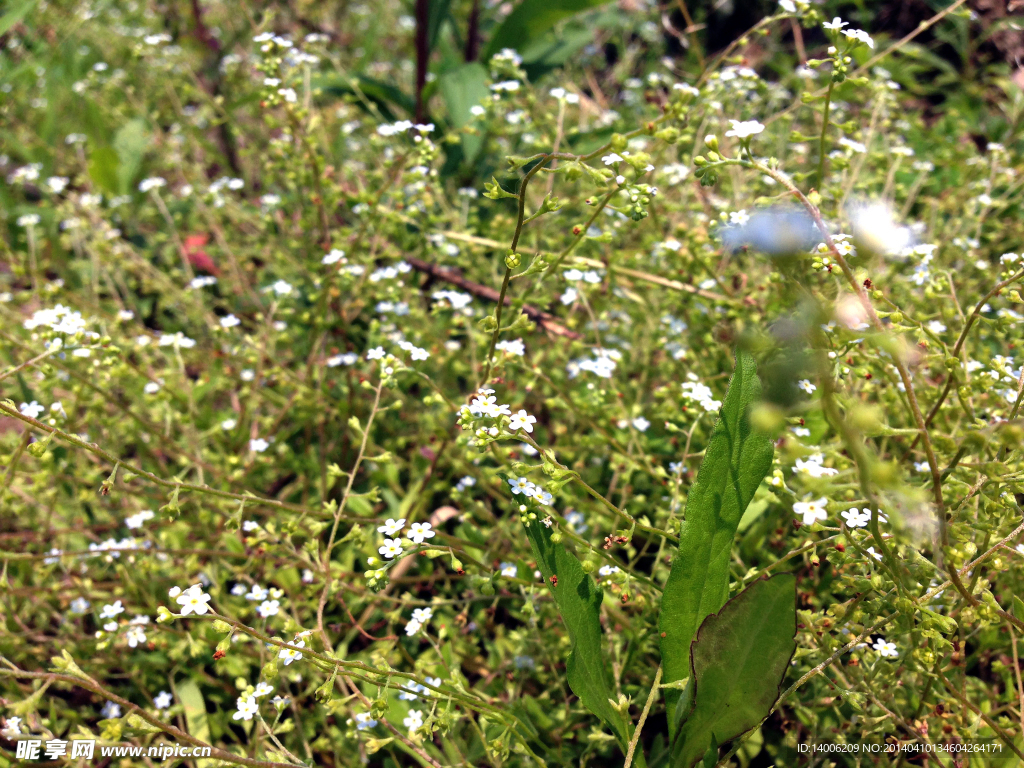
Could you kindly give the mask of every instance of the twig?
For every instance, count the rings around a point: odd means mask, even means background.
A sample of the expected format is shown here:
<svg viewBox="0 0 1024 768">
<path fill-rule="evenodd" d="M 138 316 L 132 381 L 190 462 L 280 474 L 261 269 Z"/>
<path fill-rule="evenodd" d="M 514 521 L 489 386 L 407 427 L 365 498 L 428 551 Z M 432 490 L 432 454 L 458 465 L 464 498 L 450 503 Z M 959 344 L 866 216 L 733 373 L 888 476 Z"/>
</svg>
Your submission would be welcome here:
<svg viewBox="0 0 1024 768">
<path fill-rule="evenodd" d="M 490 287 L 471 281 L 452 271 L 411 256 L 406 256 L 405 261 L 416 270 L 459 287 L 474 295 L 487 300 L 497 302 L 500 295 L 498 291 Z M 529 305 L 523 305 L 522 310 L 528 317 L 546 330 L 556 335 L 575 340 L 581 339 L 582 335 L 565 327 L 558 322 L 553 315 Z M 504 304 L 508 305 L 512 304 L 512 299 L 506 295 Z"/>
</svg>

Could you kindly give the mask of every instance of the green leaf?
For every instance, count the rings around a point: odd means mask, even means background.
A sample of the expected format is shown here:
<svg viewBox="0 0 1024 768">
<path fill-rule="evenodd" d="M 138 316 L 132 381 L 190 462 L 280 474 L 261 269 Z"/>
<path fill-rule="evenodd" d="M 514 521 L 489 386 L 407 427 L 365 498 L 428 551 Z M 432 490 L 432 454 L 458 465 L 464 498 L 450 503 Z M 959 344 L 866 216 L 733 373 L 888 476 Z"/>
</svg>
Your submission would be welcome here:
<svg viewBox="0 0 1024 768">
<path fill-rule="evenodd" d="M 711 615 L 704 620 L 691 647 L 690 672 L 694 684 L 692 703 L 678 734 L 672 768 L 690 768 L 704 757 L 711 746 L 727 742 L 756 727 L 768 716 L 779 695 L 782 683 L 796 647 L 796 580 L 792 574 L 780 574 L 766 580 L 758 580 L 726 603 L 719 613 Z"/>
<path fill-rule="evenodd" d="M 114 149 L 108 146 L 98 146 L 91 151 L 88 166 L 88 173 L 91 180 L 106 193 L 113 195 L 119 194 L 119 158 Z"/>
<path fill-rule="evenodd" d="M 470 110 L 473 106 L 478 105 L 488 93 L 486 68 L 477 62 L 462 65 L 440 76 L 440 90 L 446 105 L 449 119 L 453 127 L 460 128 L 469 122 L 472 117 Z"/>
<path fill-rule="evenodd" d="M 448 121 L 453 128 L 460 129 L 472 119 L 471 107 L 479 104 L 488 93 L 486 69 L 479 63 L 474 62 L 461 65 L 439 77 L 439 88 L 447 109 Z M 472 164 L 484 146 L 484 136 L 465 134 L 461 136 L 462 163 Z"/>
<path fill-rule="evenodd" d="M 451 0 L 430 0 L 428 8 L 428 48 L 431 52 L 435 49 L 443 22 L 448 18 L 451 4 Z"/>
<path fill-rule="evenodd" d="M 115 135 L 113 141 L 113 147 L 119 159 L 119 165 L 117 171 L 118 188 L 121 194 L 126 194 L 131 188 L 136 175 L 139 171 L 148 141 L 145 122 L 141 119 L 133 119 L 122 126 Z"/>
<path fill-rule="evenodd" d="M 1013 614 L 1018 619 L 1024 621 L 1024 601 L 1015 595 L 1013 597 Z"/>
<path fill-rule="evenodd" d="M 484 58 L 488 59 L 496 53 L 505 48 L 520 50 L 541 36 L 560 21 L 576 14 L 605 4 L 609 0 L 522 0 L 505 19 L 492 37 L 485 52 Z"/>
<path fill-rule="evenodd" d="M 730 556 L 739 523 L 758 487 L 771 468 L 774 445 L 769 435 L 754 430 L 749 418 L 750 407 L 760 397 L 761 387 L 753 357 L 748 352 L 738 351 L 733 376 L 699 471 L 688 496 L 679 545 L 663 595 L 659 624 L 665 681 L 670 683 L 688 676 L 690 643 L 704 618 L 722 608 L 728 594 Z M 668 691 L 666 697 L 671 707 L 678 699 L 679 693 Z M 679 719 L 669 716 L 670 725 Z"/>
<path fill-rule="evenodd" d="M 538 520 L 529 524 L 526 530 L 541 573 L 548 583 L 557 606 L 570 635 L 571 650 L 566 663 L 568 684 L 587 709 L 600 718 L 611 728 L 624 748 L 629 742 L 629 725 L 609 701 L 614 695 L 608 676 L 609 665 L 605 662 L 602 651 L 602 632 L 599 616 L 603 594 L 591 577 L 584 572 L 580 563 L 564 546 L 551 542 L 551 530 Z M 557 576 L 557 585 L 551 585 L 551 576 Z"/>
<path fill-rule="evenodd" d="M 415 110 L 415 100 L 396 86 L 385 82 L 362 76 L 321 75 L 312 79 L 313 88 L 322 92 L 322 97 L 342 97 L 355 96 L 353 103 L 388 121 L 396 120 L 400 111 L 412 116 Z"/>
<path fill-rule="evenodd" d="M 195 681 L 189 677 L 177 684 L 176 695 L 182 704 L 189 734 L 207 743 L 211 743 L 211 738 L 205 701 Z M 197 761 L 197 765 L 201 768 L 209 765 L 214 761 L 207 759 Z"/>
<path fill-rule="evenodd" d="M 28 0 L 16 6 L 6 13 L 0 16 L 0 36 L 9 31 L 12 27 L 23 19 L 37 4 L 39 0 Z"/>
</svg>

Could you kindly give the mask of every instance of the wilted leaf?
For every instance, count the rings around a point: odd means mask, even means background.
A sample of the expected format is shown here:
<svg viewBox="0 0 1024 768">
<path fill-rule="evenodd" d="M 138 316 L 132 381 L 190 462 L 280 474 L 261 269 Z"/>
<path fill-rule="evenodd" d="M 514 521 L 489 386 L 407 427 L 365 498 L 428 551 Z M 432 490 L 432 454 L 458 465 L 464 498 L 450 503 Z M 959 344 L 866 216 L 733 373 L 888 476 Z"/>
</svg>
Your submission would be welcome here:
<svg viewBox="0 0 1024 768">
<path fill-rule="evenodd" d="M 766 580 L 758 580 L 726 603 L 720 612 L 705 618 L 691 647 L 690 672 L 693 687 L 689 707 L 678 733 L 673 763 L 674 768 L 689 768 L 702 758 L 712 744 L 722 744 L 757 726 L 766 718 L 779 695 L 781 685 L 796 647 L 796 602 L 795 577 L 791 574 L 780 574 Z"/>
</svg>

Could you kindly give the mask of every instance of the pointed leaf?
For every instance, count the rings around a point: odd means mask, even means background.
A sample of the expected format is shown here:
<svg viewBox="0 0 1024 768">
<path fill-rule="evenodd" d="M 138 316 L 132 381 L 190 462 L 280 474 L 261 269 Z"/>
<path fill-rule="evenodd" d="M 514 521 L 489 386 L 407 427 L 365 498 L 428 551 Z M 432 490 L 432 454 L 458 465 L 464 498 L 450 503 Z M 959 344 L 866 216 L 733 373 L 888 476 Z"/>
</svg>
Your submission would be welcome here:
<svg viewBox="0 0 1024 768">
<path fill-rule="evenodd" d="M 780 574 L 766 580 L 758 580 L 726 603 L 720 612 L 705 618 L 691 647 L 690 672 L 694 687 L 693 703 L 679 731 L 673 763 L 674 768 L 690 768 L 704 757 L 711 746 L 725 743 L 758 726 L 769 714 L 779 695 L 782 682 L 796 648 L 796 580 L 792 574 Z"/>
<path fill-rule="evenodd" d="M 1016 618 L 1020 620 L 1024 621 L 1024 602 L 1020 598 L 1015 595 L 1013 598 L 1013 612 Z"/>
<path fill-rule="evenodd" d="M 622 747 L 629 741 L 628 726 L 623 717 L 609 702 L 614 696 L 602 650 L 602 632 L 599 615 L 603 594 L 591 577 L 584 572 L 580 563 L 564 546 L 551 542 L 551 531 L 539 521 L 533 521 L 526 529 L 539 569 L 550 588 L 556 604 L 570 635 L 571 650 L 566 663 L 568 685 L 587 708 L 612 728 Z M 557 576 L 557 584 L 551 584 L 551 576 Z"/>
<path fill-rule="evenodd" d="M 705 618 L 722 607 L 728 595 L 730 556 L 738 525 L 756 490 L 771 468 L 773 444 L 769 436 L 754 429 L 749 420 L 749 408 L 760 397 L 761 387 L 753 357 L 744 351 L 738 351 L 733 376 L 699 471 L 688 496 L 679 545 L 663 595 L 659 624 L 665 681 L 671 683 L 689 675 L 689 649 L 697 628 Z M 680 695 L 675 691 L 666 691 L 666 697 L 672 707 Z M 679 718 L 670 717 L 671 724 Z"/>
<path fill-rule="evenodd" d="M 522 0 L 505 19 L 492 37 L 487 47 L 484 58 L 488 59 L 496 53 L 505 48 L 512 48 L 521 51 L 530 43 L 538 39 L 560 21 L 576 14 L 607 3 L 610 0 Z"/>
</svg>

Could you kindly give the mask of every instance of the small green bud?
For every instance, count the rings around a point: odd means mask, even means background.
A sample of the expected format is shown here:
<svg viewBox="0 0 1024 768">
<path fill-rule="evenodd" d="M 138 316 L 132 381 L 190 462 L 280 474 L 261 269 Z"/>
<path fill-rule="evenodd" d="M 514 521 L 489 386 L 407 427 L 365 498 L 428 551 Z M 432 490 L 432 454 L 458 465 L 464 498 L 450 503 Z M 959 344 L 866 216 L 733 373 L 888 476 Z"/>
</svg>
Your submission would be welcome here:
<svg viewBox="0 0 1024 768">
<path fill-rule="evenodd" d="M 507 268 L 511 270 L 519 267 L 521 263 L 521 256 L 513 250 L 509 249 L 505 257 L 504 262 Z"/>
<path fill-rule="evenodd" d="M 673 127 L 670 127 L 659 131 L 654 134 L 657 139 L 664 141 L 669 144 L 675 144 L 679 138 L 679 130 Z"/>
<path fill-rule="evenodd" d="M 563 534 L 560 532 L 555 532 L 551 534 L 551 542 L 555 544 L 560 544 L 563 540 Z"/>
<path fill-rule="evenodd" d="M 719 145 L 717 137 L 713 134 L 709 134 L 705 136 L 704 141 L 705 145 L 713 152 L 717 152 Z"/>
</svg>

